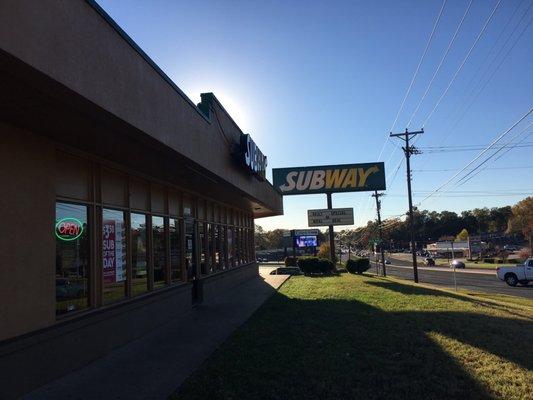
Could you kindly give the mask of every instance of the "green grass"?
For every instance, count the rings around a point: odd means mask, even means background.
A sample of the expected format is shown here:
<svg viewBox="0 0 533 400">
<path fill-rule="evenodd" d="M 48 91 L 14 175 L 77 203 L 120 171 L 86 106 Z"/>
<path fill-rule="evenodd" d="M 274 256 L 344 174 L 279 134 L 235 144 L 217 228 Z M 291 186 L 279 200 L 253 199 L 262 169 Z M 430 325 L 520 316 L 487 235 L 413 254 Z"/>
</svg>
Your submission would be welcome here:
<svg viewBox="0 0 533 400">
<path fill-rule="evenodd" d="M 533 359 L 531 351 L 533 340 L 533 302 L 523 302 L 515 306 L 508 298 L 504 301 L 459 294 L 417 286 L 392 279 L 343 274 L 338 277 L 293 277 L 214 353 L 210 359 L 180 387 L 171 399 L 306 399 L 533 399 Z"/>
</svg>

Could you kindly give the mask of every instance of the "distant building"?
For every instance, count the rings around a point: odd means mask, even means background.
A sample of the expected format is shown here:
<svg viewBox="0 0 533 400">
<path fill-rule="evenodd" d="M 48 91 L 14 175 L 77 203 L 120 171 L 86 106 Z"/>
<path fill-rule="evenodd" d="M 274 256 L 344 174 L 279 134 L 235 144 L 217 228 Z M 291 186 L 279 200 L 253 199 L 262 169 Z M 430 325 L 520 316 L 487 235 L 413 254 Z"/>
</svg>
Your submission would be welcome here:
<svg viewBox="0 0 533 400">
<path fill-rule="evenodd" d="M 441 241 L 437 242 L 428 244 L 425 250 L 429 253 L 434 257 L 458 258 L 470 257 L 470 249 L 468 241 Z"/>
</svg>

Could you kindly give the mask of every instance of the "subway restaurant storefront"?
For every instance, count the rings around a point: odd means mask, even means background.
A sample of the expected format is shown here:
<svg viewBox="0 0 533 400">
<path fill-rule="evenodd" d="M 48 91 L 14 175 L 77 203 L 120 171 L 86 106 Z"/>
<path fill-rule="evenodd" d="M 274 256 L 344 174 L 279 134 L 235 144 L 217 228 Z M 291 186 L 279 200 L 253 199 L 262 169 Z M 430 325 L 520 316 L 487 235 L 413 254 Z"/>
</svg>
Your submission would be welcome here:
<svg viewBox="0 0 533 400">
<path fill-rule="evenodd" d="M 14 3 L 0 2 L 0 189 L 0 255 L 0 368 L 4 384 L 0 385 L 0 398 L 14 398 L 85 364 L 171 320 L 194 305 L 209 300 L 258 275 L 253 236 L 254 219 L 283 213 L 281 194 L 265 179 L 266 158 L 250 136 L 243 133 L 213 93 L 202 94 L 200 103 L 195 105 L 94 1 L 40 2 L 22 0 Z"/>
</svg>

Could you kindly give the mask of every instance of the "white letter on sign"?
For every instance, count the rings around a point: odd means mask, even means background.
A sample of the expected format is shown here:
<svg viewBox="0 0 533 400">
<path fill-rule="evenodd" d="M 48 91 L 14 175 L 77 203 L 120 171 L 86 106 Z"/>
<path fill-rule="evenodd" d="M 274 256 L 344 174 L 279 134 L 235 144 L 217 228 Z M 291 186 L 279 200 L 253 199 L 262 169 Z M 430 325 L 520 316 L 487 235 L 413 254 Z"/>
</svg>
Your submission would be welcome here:
<svg viewBox="0 0 533 400">
<path fill-rule="evenodd" d="M 314 170 L 309 189 L 314 190 L 322 189 L 324 187 L 325 181 L 324 182 L 325 175 L 325 171 L 323 170 Z"/>
<path fill-rule="evenodd" d="M 281 186 L 280 188 L 282 192 L 294 190 L 296 183 L 295 184 L 295 179 L 297 175 L 297 172 L 295 171 L 291 171 L 293 172 L 289 172 L 286 177 L 287 183 Z"/>
</svg>

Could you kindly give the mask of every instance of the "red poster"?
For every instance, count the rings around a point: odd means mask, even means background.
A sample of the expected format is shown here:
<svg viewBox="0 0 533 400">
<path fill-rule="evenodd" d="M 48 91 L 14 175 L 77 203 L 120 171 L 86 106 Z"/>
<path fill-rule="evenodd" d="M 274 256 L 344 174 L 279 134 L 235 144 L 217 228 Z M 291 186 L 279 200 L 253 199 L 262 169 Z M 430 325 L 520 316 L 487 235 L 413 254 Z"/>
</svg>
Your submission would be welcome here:
<svg viewBox="0 0 533 400">
<path fill-rule="evenodd" d="M 103 273 L 103 279 L 104 283 L 109 284 L 117 282 L 116 275 L 116 266 L 117 264 L 115 247 L 116 231 L 115 220 L 103 220 L 103 234 L 102 251 Z"/>
</svg>

